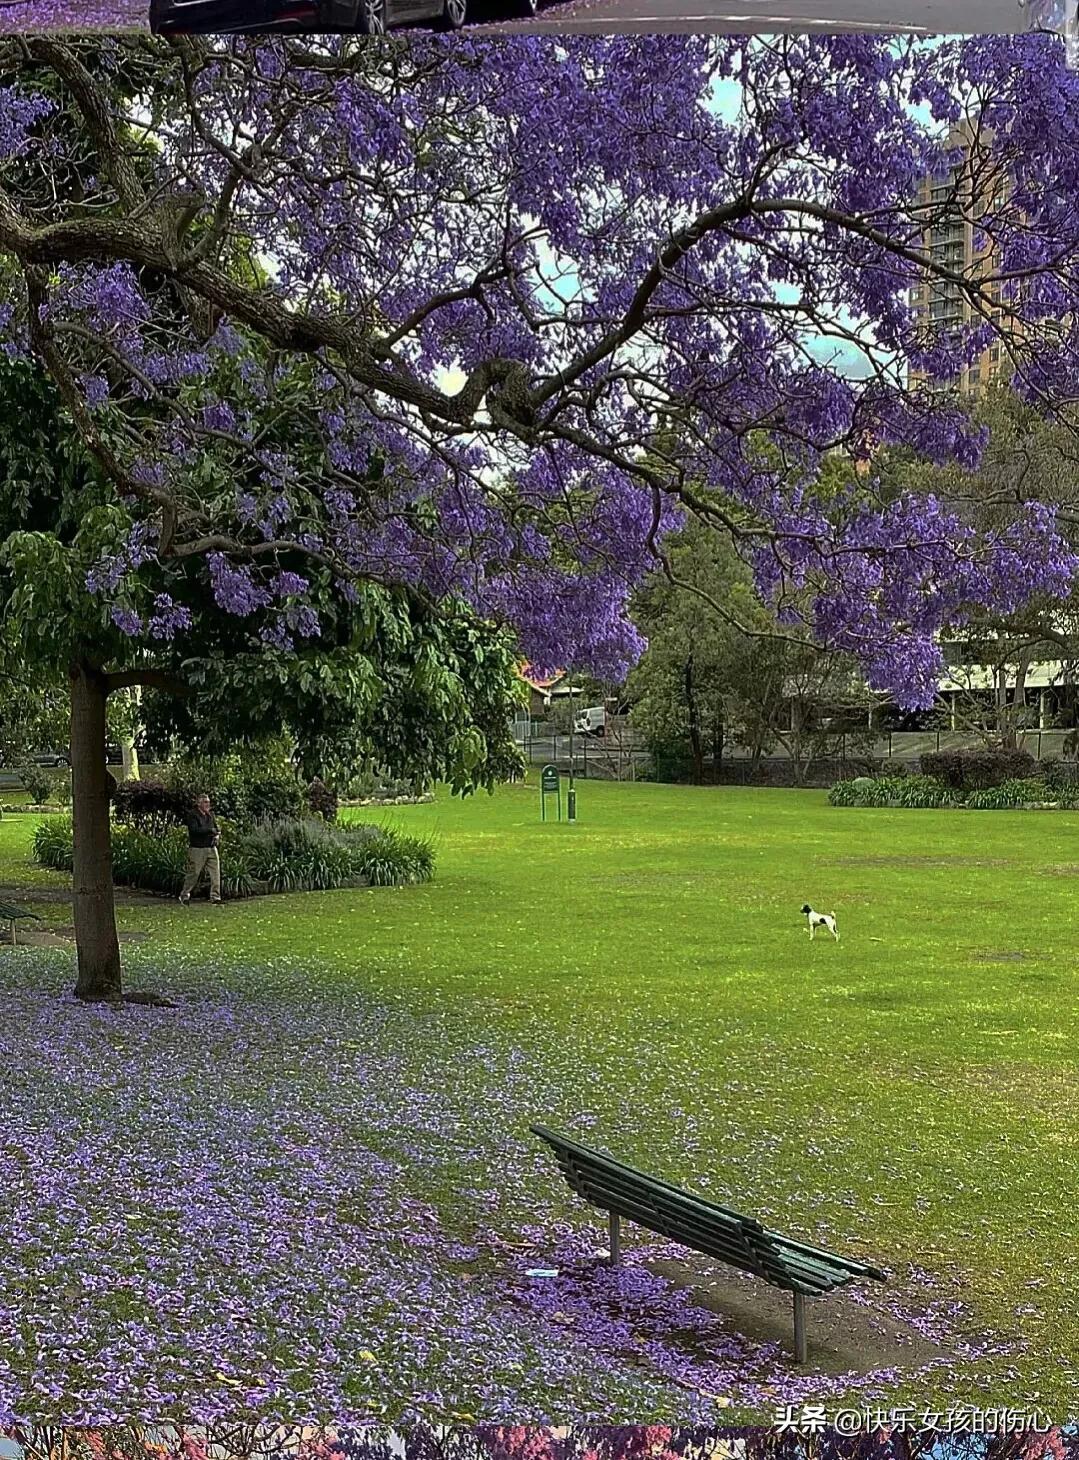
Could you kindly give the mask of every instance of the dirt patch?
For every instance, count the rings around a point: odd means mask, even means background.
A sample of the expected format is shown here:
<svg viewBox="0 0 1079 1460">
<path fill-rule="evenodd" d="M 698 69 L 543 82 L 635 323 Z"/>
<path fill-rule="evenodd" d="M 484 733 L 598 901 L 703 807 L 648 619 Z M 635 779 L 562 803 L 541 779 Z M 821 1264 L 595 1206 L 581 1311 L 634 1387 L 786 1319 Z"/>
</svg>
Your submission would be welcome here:
<svg viewBox="0 0 1079 1460">
<path fill-rule="evenodd" d="M 1017 865 L 1012 859 L 990 858 L 981 858 L 962 855 L 951 856 L 931 855 L 870 855 L 827 859 L 829 865 L 844 866 L 866 866 L 922 868 L 933 867 L 951 868 L 963 866 L 1001 868 Z M 1079 867 L 1075 867 L 1074 871 L 1079 872 Z"/>
<path fill-rule="evenodd" d="M 972 952 L 969 956 L 973 962 L 994 964 L 1005 963 L 1015 963 L 1028 961 L 1032 955 L 1022 950 L 988 950 Z"/>
<path fill-rule="evenodd" d="M 11 900 L 30 906 L 71 904 L 73 896 L 70 888 L 54 888 L 46 886 L 0 885 L 0 899 Z M 117 887 L 114 891 L 114 900 L 117 906 L 136 906 L 159 905 L 164 896 Z"/>
<path fill-rule="evenodd" d="M 822 1298 L 806 1300 L 808 1360 L 797 1372 L 807 1375 L 868 1374 L 883 1367 L 910 1371 L 952 1357 L 905 1322 L 860 1300 L 856 1295 L 842 1290 Z M 729 1269 L 665 1260 L 648 1263 L 649 1268 L 686 1290 L 703 1307 L 729 1321 L 731 1329 L 754 1342 L 779 1344 L 793 1361 L 793 1320 L 791 1295 Z"/>
<path fill-rule="evenodd" d="M 1039 1133 L 1039 1139 L 1049 1138 L 1070 1143 L 1079 1142 L 1079 1122 L 1075 1109 L 1076 1067 L 1074 1063 L 1055 1065 L 1035 1065 L 1022 1061 L 985 1064 L 965 1064 L 956 1071 L 951 1083 L 955 1089 L 975 1089 L 1019 1115 L 1034 1113 L 1050 1122 L 1050 1127 Z"/>
<path fill-rule="evenodd" d="M 17 932 L 17 946 L 36 947 L 63 947 L 70 948 L 74 942 L 75 934 L 73 927 L 56 927 L 42 928 L 28 927 L 24 925 Z M 118 937 L 120 944 L 138 943 L 145 941 L 149 935 L 139 932 L 119 932 Z"/>
</svg>

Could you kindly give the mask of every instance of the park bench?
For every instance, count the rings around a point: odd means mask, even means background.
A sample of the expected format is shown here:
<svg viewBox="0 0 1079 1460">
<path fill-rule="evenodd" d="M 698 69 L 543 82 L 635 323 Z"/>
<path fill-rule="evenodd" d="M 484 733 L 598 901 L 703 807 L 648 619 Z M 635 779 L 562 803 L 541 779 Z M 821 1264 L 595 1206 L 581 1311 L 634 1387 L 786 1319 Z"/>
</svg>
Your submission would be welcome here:
<svg viewBox="0 0 1079 1460">
<path fill-rule="evenodd" d="M 0 902 L 0 920 L 7 921 L 10 925 L 10 941 L 12 945 L 17 945 L 17 921 L 29 919 L 40 921 L 39 916 L 35 913 L 12 903 Z"/>
<path fill-rule="evenodd" d="M 648 1175 L 538 1124 L 531 1130 L 554 1150 L 564 1177 L 575 1194 L 608 1213 L 610 1262 L 617 1266 L 620 1260 L 620 1220 L 629 1220 L 675 1242 L 717 1259 L 793 1294 L 795 1357 L 800 1364 L 807 1358 L 805 1299 L 824 1295 L 860 1277 L 887 1281 L 885 1271 L 802 1243 L 766 1228 L 758 1221 Z"/>
</svg>

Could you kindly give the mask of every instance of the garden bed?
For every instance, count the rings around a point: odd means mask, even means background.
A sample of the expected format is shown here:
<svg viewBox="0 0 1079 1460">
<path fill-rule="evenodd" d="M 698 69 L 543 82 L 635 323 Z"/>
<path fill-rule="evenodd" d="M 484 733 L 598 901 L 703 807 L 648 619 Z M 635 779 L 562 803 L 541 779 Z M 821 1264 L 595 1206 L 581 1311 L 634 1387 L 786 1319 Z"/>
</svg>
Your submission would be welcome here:
<svg viewBox="0 0 1079 1460">
<path fill-rule="evenodd" d="M 395 886 L 428 881 L 433 874 L 433 854 L 428 841 L 387 828 L 361 824 L 336 826 L 309 819 L 294 819 L 245 828 L 223 826 L 221 843 L 222 895 L 229 900 L 270 893 L 324 890 L 353 886 Z M 113 878 L 120 885 L 169 896 L 177 896 L 184 881 L 188 837 L 180 826 L 163 826 L 153 830 L 117 822 L 112 828 Z M 34 834 L 33 851 L 38 864 L 60 871 L 72 872 L 72 824 L 70 816 L 54 816 L 42 821 Z"/>
<path fill-rule="evenodd" d="M 864 777 L 836 782 L 829 791 L 829 804 L 840 807 L 945 810 L 1079 810 L 1079 783 L 1067 781 L 1050 782 L 1038 777 L 1007 780 L 996 786 L 967 790 L 931 776 Z"/>
</svg>

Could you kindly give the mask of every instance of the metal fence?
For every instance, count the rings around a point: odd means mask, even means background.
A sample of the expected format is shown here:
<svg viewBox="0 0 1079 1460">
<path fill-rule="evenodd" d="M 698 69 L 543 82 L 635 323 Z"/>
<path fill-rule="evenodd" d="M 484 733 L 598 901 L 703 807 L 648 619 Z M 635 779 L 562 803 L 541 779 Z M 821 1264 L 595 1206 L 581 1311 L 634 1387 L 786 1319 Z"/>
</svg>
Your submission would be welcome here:
<svg viewBox="0 0 1079 1460">
<path fill-rule="evenodd" d="M 642 739 L 626 721 L 614 721 L 603 736 L 553 733 L 543 721 L 519 721 L 515 727 L 515 736 L 529 765 L 554 764 L 581 777 L 635 779 L 645 769 L 650 757 Z M 863 735 L 839 736 L 825 758 L 840 760 L 870 759 L 916 764 L 924 753 L 941 750 L 978 748 L 984 743 L 967 732 L 932 730 L 885 732 L 869 743 Z M 1072 732 L 1064 729 L 1020 731 L 1017 744 L 1038 760 L 1063 759 L 1065 741 Z M 751 760 L 751 750 L 728 743 L 722 755 L 725 763 Z M 791 759 L 781 746 L 773 746 L 767 757 L 770 761 Z"/>
<path fill-rule="evenodd" d="M 518 721 L 514 728 L 517 741 L 529 765 L 555 764 L 561 770 L 582 778 L 634 780 L 649 761 L 649 754 L 642 740 L 624 719 L 609 719 L 603 734 L 556 733 L 543 721 Z"/>
</svg>

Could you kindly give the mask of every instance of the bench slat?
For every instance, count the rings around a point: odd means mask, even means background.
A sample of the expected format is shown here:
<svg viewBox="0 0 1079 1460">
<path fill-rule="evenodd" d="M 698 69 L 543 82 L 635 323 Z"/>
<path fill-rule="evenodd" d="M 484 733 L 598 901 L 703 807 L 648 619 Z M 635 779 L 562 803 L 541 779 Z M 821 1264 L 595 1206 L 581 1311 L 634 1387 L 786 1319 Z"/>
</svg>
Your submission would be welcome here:
<svg viewBox="0 0 1079 1460">
<path fill-rule="evenodd" d="M 597 1181 L 578 1168 L 559 1163 L 570 1187 L 591 1204 L 606 1210 L 613 1210 L 662 1235 L 722 1258 L 745 1271 L 764 1277 L 775 1285 L 793 1290 L 807 1285 L 824 1292 L 849 1281 L 852 1275 L 844 1270 L 826 1269 L 799 1256 L 790 1262 L 771 1240 L 761 1241 L 758 1233 L 746 1234 L 739 1225 L 728 1220 L 717 1223 L 679 1205 L 665 1194 L 660 1198 L 645 1188 L 637 1188 L 626 1182 Z"/>
<path fill-rule="evenodd" d="M 853 1277 L 868 1277 L 884 1283 L 889 1279 L 887 1273 L 878 1267 L 855 1259 L 848 1259 L 823 1249 L 816 1248 L 774 1232 L 769 1233 L 777 1243 L 781 1250 L 788 1250 L 794 1253 L 829 1262 L 850 1272 Z"/>
<path fill-rule="evenodd" d="M 609 1193 L 590 1187 L 587 1183 L 580 1185 L 570 1183 L 575 1191 L 591 1204 L 605 1210 L 613 1210 L 622 1216 L 675 1241 L 679 1241 L 721 1258 L 747 1271 L 758 1272 L 761 1265 L 756 1255 L 745 1242 L 732 1235 L 680 1221 L 676 1217 L 623 1193 L 615 1200 L 611 1200 Z"/>
<path fill-rule="evenodd" d="M 746 1242 L 746 1230 L 744 1225 L 727 1213 L 710 1211 L 704 1203 L 680 1201 L 677 1195 L 661 1187 L 606 1172 L 597 1172 L 581 1163 L 560 1158 L 559 1164 L 568 1181 L 586 1180 L 593 1189 L 609 1192 L 615 1197 L 623 1193 L 645 1198 L 661 1209 L 674 1210 L 710 1228 L 726 1231 L 740 1242 Z"/>
<path fill-rule="evenodd" d="M 557 1152 L 563 1151 L 575 1153 L 587 1164 L 609 1170 L 666 1190 L 684 1201 L 698 1203 L 712 1213 L 723 1213 L 744 1225 L 762 1232 L 766 1230 L 760 1222 L 721 1204 L 691 1193 L 664 1179 L 648 1175 L 631 1166 L 560 1135 L 541 1125 L 532 1125 L 530 1129 Z"/>
<path fill-rule="evenodd" d="M 590 1204 L 618 1214 L 662 1235 L 759 1277 L 782 1289 L 815 1297 L 847 1284 L 853 1277 L 864 1276 L 885 1280 L 885 1274 L 879 1269 L 794 1241 L 727 1207 L 688 1192 L 660 1178 L 655 1178 L 537 1124 L 532 1131 L 554 1149 L 563 1175 L 572 1189 Z"/>
</svg>

